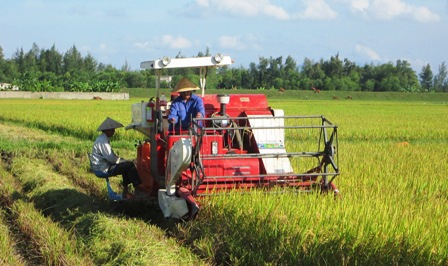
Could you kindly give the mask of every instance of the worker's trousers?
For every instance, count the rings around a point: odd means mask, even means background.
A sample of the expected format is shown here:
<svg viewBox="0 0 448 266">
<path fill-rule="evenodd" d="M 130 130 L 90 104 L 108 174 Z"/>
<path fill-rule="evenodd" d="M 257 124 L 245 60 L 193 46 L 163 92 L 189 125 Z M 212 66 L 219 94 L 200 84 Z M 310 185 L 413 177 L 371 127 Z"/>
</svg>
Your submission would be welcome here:
<svg viewBox="0 0 448 266">
<path fill-rule="evenodd" d="M 134 187 L 136 187 L 141 184 L 141 180 L 139 176 L 138 172 L 133 162 L 129 161 L 124 161 L 126 162 L 120 162 L 119 164 L 115 164 L 110 167 L 108 173 L 109 171 L 110 176 L 122 175 L 123 179 L 123 185 L 126 186 L 132 183 Z"/>
</svg>

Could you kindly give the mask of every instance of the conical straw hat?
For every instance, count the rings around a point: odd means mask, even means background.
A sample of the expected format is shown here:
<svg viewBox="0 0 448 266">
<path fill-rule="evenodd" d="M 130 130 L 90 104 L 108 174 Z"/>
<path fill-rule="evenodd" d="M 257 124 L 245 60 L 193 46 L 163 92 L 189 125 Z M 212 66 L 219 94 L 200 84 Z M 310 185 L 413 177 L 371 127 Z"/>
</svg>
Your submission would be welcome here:
<svg viewBox="0 0 448 266">
<path fill-rule="evenodd" d="M 178 83 L 174 89 L 173 88 L 172 92 L 181 92 L 190 91 L 194 91 L 199 89 L 200 88 L 186 78 L 182 78 Z"/>
<path fill-rule="evenodd" d="M 107 117 L 105 121 L 98 127 L 97 131 L 101 131 L 110 129 L 114 129 L 118 128 L 123 127 L 123 124 L 120 123 L 114 120 L 109 117 Z"/>
</svg>

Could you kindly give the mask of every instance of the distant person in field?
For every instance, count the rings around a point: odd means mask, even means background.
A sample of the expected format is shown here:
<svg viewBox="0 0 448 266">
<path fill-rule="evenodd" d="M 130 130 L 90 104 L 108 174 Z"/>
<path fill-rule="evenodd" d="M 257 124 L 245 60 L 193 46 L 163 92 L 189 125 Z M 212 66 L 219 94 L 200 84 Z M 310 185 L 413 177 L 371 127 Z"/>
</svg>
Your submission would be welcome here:
<svg viewBox="0 0 448 266">
<path fill-rule="evenodd" d="M 205 116 L 205 111 L 204 104 L 202 98 L 194 94 L 193 92 L 199 89 L 196 85 L 186 78 L 182 78 L 173 90 L 172 93 L 179 93 L 179 95 L 172 101 L 168 118 L 169 126 L 169 131 L 171 132 L 174 130 L 178 131 L 181 130 L 186 130 L 190 127 L 191 118 L 200 118 Z"/>
<path fill-rule="evenodd" d="M 122 175 L 123 181 L 123 198 L 130 198 L 134 196 L 133 194 L 129 192 L 129 185 L 132 183 L 136 193 L 139 192 L 144 195 L 144 192 L 139 190 L 138 186 L 142 183 L 137 170 L 133 162 L 122 158 L 116 155 L 110 144 L 110 140 L 115 133 L 115 129 L 123 127 L 122 124 L 108 117 L 107 117 L 105 121 L 99 126 L 97 130 L 103 132 L 96 139 L 93 145 L 90 159 L 91 161 L 92 171 L 99 177 L 104 177 L 102 178 L 113 176 Z"/>
</svg>

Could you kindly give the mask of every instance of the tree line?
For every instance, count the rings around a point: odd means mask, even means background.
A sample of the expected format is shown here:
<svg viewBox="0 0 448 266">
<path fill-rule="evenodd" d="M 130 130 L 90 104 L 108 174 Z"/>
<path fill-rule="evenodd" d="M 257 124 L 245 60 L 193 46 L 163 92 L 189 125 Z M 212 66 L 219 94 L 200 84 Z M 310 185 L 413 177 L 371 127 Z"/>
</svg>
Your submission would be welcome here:
<svg viewBox="0 0 448 266">
<path fill-rule="evenodd" d="M 429 64 L 425 65 L 418 74 L 411 68 L 410 63 L 405 60 L 376 65 L 372 64 L 358 65 L 346 58 L 341 59 L 337 53 L 328 60 L 321 59 L 317 61 L 305 58 L 300 66 L 291 56 L 272 58 L 260 57 L 258 63 L 251 62 L 248 68 L 240 67 L 224 67 L 207 73 L 207 86 L 222 89 L 259 89 L 306 90 L 310 89 L 328 91 L 391 91 L 414 92 L 448 92 L 448 73 L 445 61 L 440 65 L 435 76 Z M 29 51 L 25 51 L 20 47 L 10 59 L 4 57 L 3 50 L 0 45 L 0 82 L 9 83 L 18 86 L 21 90 L 38 91 L 116 92 L 123 88 L 150 88 L 155 86 L 155 74 L 148 70 L 131 70 L 127 62 L 119 69 L 109 64 L 100 63 L 90 54 L 83 56 L 75 45 L 64 53 L 60 53 L 54 45 L 49 49 L 41 49 L 35 42 Z M 183 77 L 188 77 L 194 80 L 198 75 L 198 69 L 166 69 L 162 74 L 172 77 L 173 84 Z M 206 52 L 199 52 L 196 56 L 211 56 L 207 47 Z M 162 87 L 172 87 L 171 83 L 162 82 Z M 176 57 L 186 57 L 179 53 Z"/>
</svg>

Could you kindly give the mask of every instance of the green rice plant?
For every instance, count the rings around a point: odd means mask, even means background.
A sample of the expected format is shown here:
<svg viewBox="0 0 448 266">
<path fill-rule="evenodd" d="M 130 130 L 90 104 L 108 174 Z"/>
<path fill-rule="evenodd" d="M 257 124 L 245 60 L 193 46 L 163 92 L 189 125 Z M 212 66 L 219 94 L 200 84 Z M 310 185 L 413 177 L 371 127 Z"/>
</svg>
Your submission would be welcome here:
<svg viewBox="0 0 448 266">
<path fill-rule="evenodd" d="M 56 169 L 58 169 L 58 173 L 65 175 L 70 181 L 74 185 L 81 188 L 91 196 L 100 199 L 106 200 L 107 191 L 104 179 L 96 177 L 90 170 L 90 165 L 86 153 L 77 155 L 72 153 L 56 151 L 51 151 L 47 153 L 47 161 Z M 116 178 L 110 178 L 111 183 L 117 183 L 113 181 L 121 180 L 121 176 L 117 176 Z"/>
<path fill-rule="evenodd" d="M 129 124 L 131 120 L 131 107 L 129 102 L 125 101 L 102 101 L 68 100 L 23 100 L 13 99 L 11 100 L 2 100 L 0 119 L 0 121 L 7 121 L 28 126 L 29 127 L 39 128 L 48 132 L 53 132 L 62 135 L 71 136 L 82 139 L 94 140 L 97 135 L 96 129 L 107 116 L 111 117 L 125 124 Z M 120 139 L 133 140 L 138 134 L 133 131 L 126 131 L 117 131 L 116 139 Z M 33 105 L 33 112 L 28 111 L 28 105 Z"/>
<path fill-rule="evenodd" d="M 26 265 L 17 253 L 16 249 L 16 245 L 15 241 L 11 238 L 11 233 L 7 225 L 5 210 L 0 210 L 0 265 Z"/>
<path fill-rule="evenodd" d="M 44 262 L 49 265 L 93 265 L 93 263 L 88 256 L 85 256 L 86 252 L 83 248 L 77 246 L 76 241 L 73 237 L 73 235 L 63 230 L 49 219 L 41 215 L 41 213 L 35 209 L 31 203 L 27 203 L 23 201 L 17 201 L 11 208 L 14 217 L 18 227 L 24 234 L 28 236 L 33 245 L 38 251 Z"/>
<path fill-rule="evenodd" d="M 304 107 L 307 113 L 314 114 L 329 111 L 328 118 L 339 122 L 339 167 L 342 175 L 335 180 L 342 194 L 342 199 L 335 201 L 330 197 L 311 195 L 300 197 L 293 193 L 279 194 L 268 194 L 253 192 L 246 195 L 234 194 L 204 199 L 204 207 L 198 222 L 180 232 L 205 254 L 221 258 L 218 262 L 243 265 L 274 264 L 320 264 L 367 265 L 397 264 L 442 265 L 447 264 L 448 250 L 448 220 L 446 214 L 448 210 L 448 185 L 443 180 L 448 167 L 444 160 L 448 153 L 446 106 L 416 103 L 408 104 L 367 103 L 368 108 L 358 110 L 359 104 L 351 102 L 346 104 L 307 105 L 312 111 Z M 286 139 L 290 138 L 291 149 L 300 140 L 286 132 Z M 288 114 L 300 113 L 301 110 L 290 108 L 282 104 Z M 202 232 L 198 238 L 196 232 Z"/>
<path fill-rule="evenodd" d="M 278 265 L 303 264 L 386 264 L 390 263 L 409 264 L 435 264 L 446 263 L 447 247 L 446 241 L 448 236 L 446 232 L 447 221 L 444 214 L 447 210 L 445 206 L 438 205 L 429 210 L 425 209 L 431 204 L 423 203 L 409 205 L 408 201 L 401 203 L 393 195 L 391 200 L 388 196 L 379 197 L 374 194 L 367 196 L 361 193 L 346 193 L 341 201 L 334 201 L 333 197 L 305 195 L 298 195 L 292 192 L 280 194 L 267 194 L 256 191 L 246 195 L 234 194 L 205 200 L 204 209 L 197 223 L 191 224 L 192 228 L 186 234 L 188 238 L 192 232 L 201 232 L 200 238 L 193 240 L 193 244 L 205 250 L 204 254 L 208 254 L 207 250 L 214 250 L 214 255 L 222 259 L 222 263 L 249 265 L 270 264 Z M 432 213 L 431 219 L 425 219 Z"/>
<path fill-rule="evenodd" d="M 448 155 L 447 106 L 437 101 L 433 102 L 374 101 L 290 100 L 282 99 L 269 101 L 273 107 L 284 108 L 286 115 L 308 115 L 323 114 L 332 122 L 339 126 L 338 164 L 341 174 L 335 181 L 343 197 L 335 201 L 331 195 L 286 193 L 265 194 L 256 191 L 243 195 L 235 193 L 229 195 L 201 199 L 202 209 L 195 222 L 178 225 L 177 239 L 214 264 L 251 265 L 331 264 L 352 265 L 357 264 L 446 265 L 448 256 L 448 203 L 448 187 L 444 180 L 448 165 L 444 162 Z M 124 123 L 130 120 L 130 103 L 109 101 L 43 101 L 38 115 L 23 118 L 24 101 L 6 100 L 0 106 L 0 143 L 2 148 L 13 153 L 17 147 L 22 158 L 16 159 L 10 171 L 17 176 L 28 196 L 42 210 L 66 228 L 75 228 L 80 241 L 88 246 L 94 261 L 112 265 L 129 262 L 140 265 L 147 261 L 145 253 L 153 254 L 152 247 L 156 244 L 137 235 L 138 230 L 151 237 L 151 230 L 156 230 L 137 218 L 128 219 L 107 214 L 104 209 L 89 206 L 105 187 L 86 172 L 87 162 L 81 159 L 97 134 L 96 127 L 108 115 Z M 132 141 L 144 137 L 135 132 L 118 130 L 113 144 L 124 154 L 131 156 L 135 151 Z M 285 130 L 287 148 L 303 150 L 314 148 L 300 141 L 315 138 L 313 131 L 302 137 Z M 172 255 L 180 261 L 185 255 L 187 263 L 195 264 L 198 259 L 185 249 L 181 249 L 170 239 L 161 246 L 160 255 L 170 249 L 178 250 Z M 140 238 L 137 242 L 117 241 L 129 235 L 131 239 Z M 42 199 L 50 195 L 56 198 L 43 205 Z M 101 241 L 108 241 L 112 247 L 100 246 Z M 36 163 L 34 170 L 23 170 Z M 115 228 L 108 228 L 114 223 L 120 224 Z M 80 169 L 72 170 L 77 164 Z M 90 185 L 96 189 L 87 190 Z M 156 243 L 163 241 L 156 237 Z M 53 168 L 59 173 L 53 174 Z"/>
<path fill-rule="evenodd" d="M 167 238 L 161 230 L 154 226 L 150 226 L 142 221 L 131 219 L 118 219 L 99 214 L 95 217 L 91 226 L 92 230 L 91 234 L 87 239 L 87 244 L 91 249 L 92 254 L 97 264 L 106 265 L 170 265 L 182 263 L 184 265 L 205 265 L 200 259 L 184 247 L 177 245 L 174 239 Z"/>
<path fill-rule="evenodd" d="M 147 265 L 160 264 L 167 265 L 182 261 L 187 265 L 202 265 L 201 260 L 186 249 L 177 245 L 174 239 L 167 238 L 162 230 L 154 226 L 149 226 L 143 221 L 130 219 L 103 214 L 108 208 L 99 208 L 97 203 L 78 188 L 73 186 L 67 178 L 52 170 L 52 165 L 41 159 L 32 159 L 25 157 L 19 157 L 14 159 L 11 170 L 23 185 L 27 197 L 42 213 L 61 225 L 68 232 L 73 232 L 78 248 L 85 248 L 89 250 L 86 254 L 97 265 Z M 44 254 L 45 262 L 54 259 L 50 253 L 55 249 L 60 251 L 61 247 L 49 240 L 48 246 L 39 244 L 39 251 Z M 19 215 L 27 211 L 21 208 L 17 213 L 16 219 L 20 219 Z M 31 231 L 28 235 L 40 234 L 39 232 Z"/>
<path fill-rule="evenodd" d="M 13 194 L 15 190 L 14 185 L 14 179 L 5 168 L 8 167 L 1 164 L 0 165 L 0 175 L 2 178 L 0 181 L 0 200 L 1 206 L 7 207 L 11 205 L 13 200 Z"/>
</svg>

